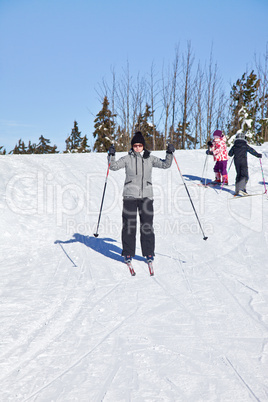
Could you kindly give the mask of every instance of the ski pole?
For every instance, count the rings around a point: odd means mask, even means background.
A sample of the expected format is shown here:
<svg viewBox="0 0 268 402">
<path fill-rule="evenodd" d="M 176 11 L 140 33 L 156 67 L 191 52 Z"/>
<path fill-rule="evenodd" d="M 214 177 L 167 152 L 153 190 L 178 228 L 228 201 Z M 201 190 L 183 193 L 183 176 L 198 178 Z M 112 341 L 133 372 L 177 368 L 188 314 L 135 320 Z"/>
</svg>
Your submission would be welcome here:
<svg viewBox="0 0 268 402">
<path fill-rule="evenodd" d="M 202 184 L 203 182 L 205 168 L 207 164 L 208 155 L 209 149 L 209 147 L 208 147 L 205 160 L 204 167 L 203 168 L 202 177 L 200 181 L 201 181 Z"/>
<path fill-rule="evenodd" d="M 263 169 L 262 164 L 261 158 L 258 160 L 260 160 L 260 164 L 262 173 L 263 181 L 265 192 L 263 193 L 267 194 L 267 190 L 265 181 Z"/>
<path fill-rule="evenodd" d="M 99 236 L 98 231 L 100 221 L 102 210 L 104 198 L 106 189 L 108 176 L 110 167 L 110 162 L 111 164 L 110 160 L 111 158 L 109 155 L 108 164 L 108 165 L 106 177 L 103 191 L 102 199 L 100 209 L 99 216 L 98 220 L 96 233 L 94 233 L 94 236 L 97 237 Z"/>
<path fill-rule="evenodd" d="M 181 177 L 187 193 L 192 206 L 196 216 L 198 222 L 203 235 L 203 240 L 207 240 L 208 239 L 207 235 L 206 237 L 203 230 L 198 216 L 193 203 L 189 192 L 187 187 L 185 181 L 181 172 L 175 156 L 174 155 L 174 159 L 176 164 Z"/>
<path fill-rule="evenodd" d="M 235 157 L 233 157 L 230 164 L 227 172 L 227 177 L 229 174 L 229 172 L 233 162 L 234 158 Z M 223 182 L 224 183 L 222 183 L 220 192 L 221 192 L 225 183 L 225 178 Z"/>
</svg>

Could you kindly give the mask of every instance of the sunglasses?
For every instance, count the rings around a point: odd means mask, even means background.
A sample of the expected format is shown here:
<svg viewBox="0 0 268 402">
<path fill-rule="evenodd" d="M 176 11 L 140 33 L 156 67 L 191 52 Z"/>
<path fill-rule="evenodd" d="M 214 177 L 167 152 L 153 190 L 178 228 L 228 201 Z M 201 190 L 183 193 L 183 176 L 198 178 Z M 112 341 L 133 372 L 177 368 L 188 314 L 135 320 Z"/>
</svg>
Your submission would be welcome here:
<svg viewBox="0 0 268 402">
<path fill-rule="evenodd" d="M 134 143 L 133 148 L 135 148 L 139 147 L 139 148 L 143 147 L 143 144 L 135 144 Z"/>
</svg>

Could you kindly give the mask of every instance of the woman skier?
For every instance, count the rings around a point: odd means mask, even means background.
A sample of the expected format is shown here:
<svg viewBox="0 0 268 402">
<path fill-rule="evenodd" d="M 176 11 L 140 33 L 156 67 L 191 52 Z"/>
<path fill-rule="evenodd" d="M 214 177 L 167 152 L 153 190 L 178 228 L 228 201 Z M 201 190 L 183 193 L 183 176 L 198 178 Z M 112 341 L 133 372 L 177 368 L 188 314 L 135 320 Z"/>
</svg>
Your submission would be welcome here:
<svg viewBox="0 0 268 402">
<path fill-rule="evenodd" d="M 115 149 L 113 145 L 109 148 L 108 153 L 110 160 L 110 169 L 114 171 L 124 168 L 126 174 L 123 192 L 122 232 L 122 255 L 127 264 L 131 264 L 131 260 L 135 256 L 136 240 L 137 210 L 140 218 L 140 239 L 142 254 L 146 259 L 148 263 L 152 263 L 155 253 L 155 237 L 153 227 L 153 217 L 154 213 L 153 208 L 152 171 L 153 167 L 166 169 L 171 166 L 175 149 L 172 144 L 168 144 L 166 154 L 166 159 L 164 160 L 152 155 L 149 151 L 145 149 L 145 140 L 141 132 L 137 131 L 133 137 L 131 143 L 131 148 L 127 155 L 122 157 L 117 162 L 115 159 Z"/>
</svg>

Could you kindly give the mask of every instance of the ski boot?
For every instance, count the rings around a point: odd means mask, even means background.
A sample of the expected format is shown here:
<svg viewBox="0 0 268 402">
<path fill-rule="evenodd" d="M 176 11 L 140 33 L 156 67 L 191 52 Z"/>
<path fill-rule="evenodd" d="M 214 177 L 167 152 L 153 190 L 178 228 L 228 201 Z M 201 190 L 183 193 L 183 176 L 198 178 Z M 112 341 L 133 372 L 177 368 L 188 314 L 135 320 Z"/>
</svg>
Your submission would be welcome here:
<svg viewBox="0 0 268 402">
<path fill-rule="evenodd" d="M 153 261 L 154 259 L 153 255 L 149 255 L 147 256 L 146 257 L 146 261 L 148 265 L 150 276 L 153 276 L 154 274 L 153 265 Z"/>
<path fill-rule="evenodd" d="M 132 276 L 135 276 L 136 274 L 132 265 L 132 257 L 130 256 L 124 256 L 124 261 L 128 267 L 130 272 Z"/>
<path fill-rule="evenodd" d="M 228 185 L 228 175 L 222 175 L 222 184 L 224 185 Z"/>
</svg>

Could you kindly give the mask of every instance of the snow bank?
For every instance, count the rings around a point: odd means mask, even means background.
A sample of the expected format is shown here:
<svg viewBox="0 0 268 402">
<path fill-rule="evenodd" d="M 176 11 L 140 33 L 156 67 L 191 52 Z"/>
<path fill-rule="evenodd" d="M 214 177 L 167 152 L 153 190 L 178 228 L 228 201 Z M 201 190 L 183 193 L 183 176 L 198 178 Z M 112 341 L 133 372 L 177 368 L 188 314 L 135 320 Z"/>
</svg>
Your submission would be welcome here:
<svg viewBox="0 0 268 402">
<path fill-rule="evenodd" d="M 267 278 L 268 204 L 266 195 L 233 200 L 235 174 L 234 165 L 230 171 L 230 186 L 222 190 L 198 186 L 205 162 L 205 150 L 175 152 L 176 157 L 208 240 L 204 241 L 175 163 L 168 171 L 154 170 L 156 256 L 154 265 L 155 276 L 151 277 L 141 255 L 139 240 L 137 236 L 137 254 L 134 264 L 137 275 L 132 278 L 122 260 L 120 243 L 123 171 L 110 172 L 98 238 L 94 238 L 107 167 L 106 154 L 25 155 L 4 156 L 0 158 L 1 170 L 0 186 L 1 242 L 0 264 L 1 284 L 0 306 L 1 310 L 1 383 L 0 400 L 5 401 L 199 401 L 263 401 L 268 399 L 268 282 Z M 262 193 L 264 189 L 259 160 L 249 155 L 249 193 Z M 262 162 L 266 181 L 268 177 L 268 144 L 255 148 L 264 153 Z M 209 157 L 205 177 L 213 180 L 213 160 Z M 164 157 L 165 153 L 159 151 L 154 154 Z"/>
</svg>

